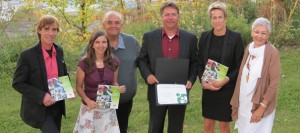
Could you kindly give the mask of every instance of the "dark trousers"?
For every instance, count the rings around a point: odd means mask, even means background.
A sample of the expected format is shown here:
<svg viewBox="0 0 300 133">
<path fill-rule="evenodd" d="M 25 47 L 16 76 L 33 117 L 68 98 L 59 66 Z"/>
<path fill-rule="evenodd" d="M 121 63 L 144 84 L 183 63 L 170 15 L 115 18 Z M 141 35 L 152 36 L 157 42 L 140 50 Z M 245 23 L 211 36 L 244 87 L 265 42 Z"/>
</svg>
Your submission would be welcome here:
<svg viewBox="0 0 300 133">
<path fill-rule="evenodd" d="M 168 133 L 183 133 L 183 125 L 186 107 L 186 105 L 176 105 L 162 106 L 158 106 L 157 107 L 156 102 L 151 101 L 149 102 L 150 114 L 150 119 L 148 133 L 163 133 L 165 117 L 168 110 Z"/>
<path fill-rule="evenodd" d="M 45 120 L 42 125 L 40 129 L 42 133 L 60 133 L 61 126 L 61 122 L 63 111 L 63 102 L 59 101 L 60 102 L 56 102 L 55 104 L 51 106 L 46 108 Z"/>
<path fill-rule="evenodd" d="M 133 102 L 131 99 L 130 101 L 123 103 L 119 104 L 119 106 L 117 110 L 116 111 L 119 125 L 120 131 L 122 133 L 127 133 L 128 125 L 129 118 L 131 111 L 133 103 Z"/>
<path fill-rule="evenodd" d="M 55 115 L 51 115 L 48 113 L 46 113 L 45 120 L 41 128 L 40 129 L 42 133 L 60 133 L 61 124 L 62 114 L 60 113 Z"/>
</svg>

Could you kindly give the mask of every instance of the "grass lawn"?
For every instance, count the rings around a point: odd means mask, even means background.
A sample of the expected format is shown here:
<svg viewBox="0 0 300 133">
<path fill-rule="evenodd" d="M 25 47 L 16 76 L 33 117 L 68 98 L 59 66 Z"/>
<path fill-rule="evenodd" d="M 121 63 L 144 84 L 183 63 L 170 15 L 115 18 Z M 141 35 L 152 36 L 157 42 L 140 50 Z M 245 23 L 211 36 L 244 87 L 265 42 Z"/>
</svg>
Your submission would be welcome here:
<svg viewBox="0 0 300 133">
<path fill-rule="evenodd" d="M 300 49 L 291 49 L 289 50 L 280 50 L 281 54 L 282 76 L 280 86 L 279 95 L 274 124 L 273 133 L 293 133 L 300 132 L 299 124 L 300 122 L 300 93 L 298 89 L 300 88 L 300 82 L 298 81 L 300 78 L 299 68 L 300 64 Z M 1 132 L 10 133 L 28 133 L 41 132 L 26 125 L 19 116 L 20 108 L 21 95 L 11 88 L 11 84 L 12 78 L 12 74 L 6 75 L 5 74 L 0 76 L 0 82 L 1 86 L 0 91 L 0 126 Z M 148 103 L 146 99 L 147 87 L 139 75 L 139 85 L 137 94 L 134 99 L 134 103 L 129 123 L 129 133 L 147 133 L 149 112 L 148 111 Z M 186 113 L 184 127 L 184 133 L 197 133 L 202 132 L 203 126 L 201 112 L 201 90 L 197 81 L 190 93 L 190 99 L 191 101 L 187 108 Z M 80 104 L 80 99 L 78 96 L 76 99 L 70 100 L 66 100 L 67 112 L 67 117 L 62 122 L 62 133 L 71 133 L 78 115 Z M 74 87 L 74 72 L 71 75 Z M 237 133 L 236 129 L 231 132 Z M 233 130 L 233 122 L 231 126 Z M 75 62 L 70 64 L 76 64 Z M 166 131 L 166 125 L 165 127 L 165 133 Z"/>
</svg>

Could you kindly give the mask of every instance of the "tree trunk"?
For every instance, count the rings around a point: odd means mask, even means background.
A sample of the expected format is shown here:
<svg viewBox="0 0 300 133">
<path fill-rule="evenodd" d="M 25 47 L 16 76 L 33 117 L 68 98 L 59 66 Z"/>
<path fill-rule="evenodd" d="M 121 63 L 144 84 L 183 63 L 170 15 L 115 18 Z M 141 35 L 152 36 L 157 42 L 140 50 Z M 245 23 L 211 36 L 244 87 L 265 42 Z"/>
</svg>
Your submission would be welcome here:
<svg viewBox="0 0 300 133">
<path fill-rule="evenodd" d="M 290 22 L 294 13 L 295 9 L 296 9 L 299 2 L 299 0 L 296 0 L 294 5 L 291 11 L 290 12 L 288 19 L 288 22 Z"/>
<path fill-rule="evenodd" d="M 86 2 L 82 2 L 80 5 L 80 8 L 81 12 L 80 10 L 81 14 L 81 23 L 80 36 L 83 37 L 84 41 L 85 39 L 86 28 L 85 24 L 86 10 L 85 11 L 86 6 Z"/>
</svg>

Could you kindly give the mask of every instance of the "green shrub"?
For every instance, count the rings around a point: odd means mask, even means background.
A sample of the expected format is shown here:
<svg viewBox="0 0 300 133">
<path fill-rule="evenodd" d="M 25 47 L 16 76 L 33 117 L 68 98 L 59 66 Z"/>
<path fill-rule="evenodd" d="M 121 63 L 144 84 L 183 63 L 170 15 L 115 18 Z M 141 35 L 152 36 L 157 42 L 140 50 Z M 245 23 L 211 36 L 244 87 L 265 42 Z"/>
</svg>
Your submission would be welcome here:
<svg viewBox="0 0 300 133">
<path fill-rule="evenodd" d="M 0 62 L 0 69 L 2 73 L 7 74 L 12 74 L 14 70 L 14 68 L 21 52 L 22 51 L 27 48 L 31 46 L 35 43 L 32 38 L 35 38 L 31 36 L 24 34 L 19 34 L 11 38 L 7 35 L 2 34 L 0 38 L 1 42 L 1 46 L 0 53 L 1 57 Z"/>
</svg>

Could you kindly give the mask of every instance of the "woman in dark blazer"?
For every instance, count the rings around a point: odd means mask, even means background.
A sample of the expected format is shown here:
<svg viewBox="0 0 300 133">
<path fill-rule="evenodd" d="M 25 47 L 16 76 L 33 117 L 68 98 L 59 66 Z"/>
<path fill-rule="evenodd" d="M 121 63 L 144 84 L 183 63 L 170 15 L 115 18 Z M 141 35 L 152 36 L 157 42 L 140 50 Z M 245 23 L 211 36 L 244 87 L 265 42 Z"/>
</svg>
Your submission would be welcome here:
<svg viewBox="0 0 300 133">
<path fill-rule="evenodd" d="M 46 15 L 41 18 L 38 22 L 37 28 L 37 32 L 39 39 L 39 43 L 36 45 L 28 49 L 23 51 L 20 55 L 16 68 L 14 76 L 12 85 L 15 90 L 22 94 L 21 112 L 20 115 L 23 121 L 27 124 L 34 128 L 38 128 L 44 133 L 56 133 L 60 132 L 61 122 L 62 115 L 65 115 L 65 105 L 64 100 L 55 102 L 55 101 L 51 96 L 49 92 L 48 85 L 48 79 L 52 78 L 56 78 L 62 76 L 67 75 L 67 72 L 64 60 L 64 56 L 62 48 L 54 44 L 54 41 L 59 30 L 59 23 L 58 19 L 52 16 Z"/>
<path fill-rule="evenodd" d="M 203 87 L 202 100 L 202 114 L 204 118 L 204 132 L 209 133 L 214 132 L 215 123 L 216 119 L 219 122 L 220 133 L 221 132 L 225 133 L 230 132 L 230 121 L 232 121 L 231 116 L 231 109 L 230 102 L 234 89 L 240 65 L 243 56 L 244 48 L 242 40 L 240 33 L 235 32 L 227 28 L 225 24 L 226 20 L 226 5 L 221 2 L 215 2 L 210 5 L 208 10 L 213 28 L 211 31 L 203 32 L 201 35 L 200 40 L 198 45 L 199 49 L 198 63 L 198 75 L 200 79 L 200 82 Z M 220 81 L 215 81 L 207 82 L 201 79 L 207 63 L 208 59 L 210 59 L 222 64 L 229 68 L 227 73 L 226 78 Z"/>
</svg>

